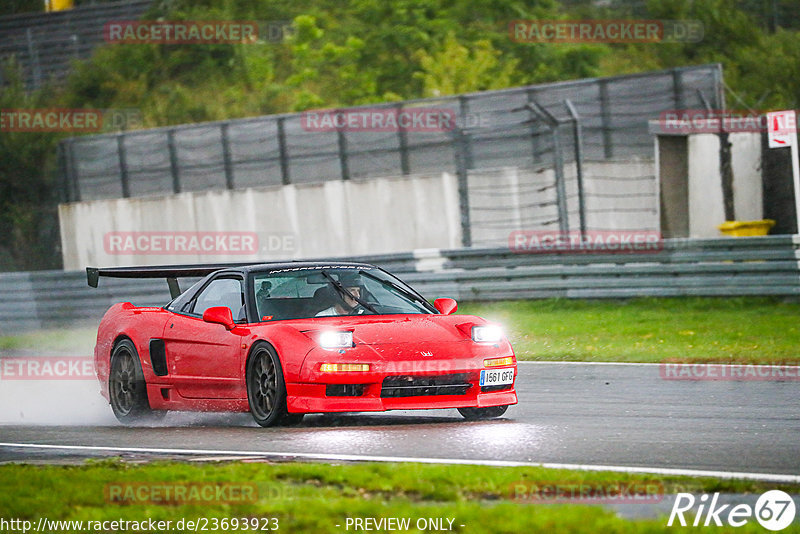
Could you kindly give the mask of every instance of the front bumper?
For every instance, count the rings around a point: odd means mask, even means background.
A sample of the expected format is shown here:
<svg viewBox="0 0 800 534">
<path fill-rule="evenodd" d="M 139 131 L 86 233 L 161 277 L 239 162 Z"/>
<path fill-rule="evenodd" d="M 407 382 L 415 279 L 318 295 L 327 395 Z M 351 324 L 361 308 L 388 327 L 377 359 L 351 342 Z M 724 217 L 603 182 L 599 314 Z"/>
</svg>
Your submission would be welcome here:
<svg viewBox="0 0 800 534">
<path fill-rule="evenodd" d="M 486 407 L 517 404 L 517 396 L 513 383 L 500 391 L 493 387 L 488 391 L 479 385 L 480 369 L 474 369 L 443 375 L 384 375 L 376 378 L 375 373 L 350 373 L 346 376 L 337 376 L 326 383 L 287 383 L 287 409 L 292 413 L 347 412 L 422 409 L 436 409 L 470 407 Z M 434 383 L 438 378 L 447 381 L 452 377 L 458 377 L 459 386 L 410 386 L 406 392 L 398 394 L 398 389 L 393 387 L 398 379 L 421 380 L 426 383 Z M 516 381 L 516 365 L 507 367 L 513 369 Z M 345 389 L 340 386 L 347 383 Z M 450 394 L 456 389 L 456 394 Z"/>
<path fill-rule="evenodd" d="M 295 413 L 344 412 L 475 407 L 486 407 L 517 404 L 517 397 L 513 382 L 502 388 L 480 386 L 480 376 L 487 358 L 514 356 L 512 347 L 506 342 L 495 345 L 478 345 L 471 341 L 455 342 L 425 342 L 388 343 L 369 345 L 361 344 L 345 351 L 330 351 L 317 348 L 307 353 L 302 366 L 302 371 L 286 384 L 288 412 Z M 332 362 L 342 362 L 371 365 L 368 372 L 321 372 L 321 364 Z M 512 364 L 491 368 L 513 370 L 514 382 L 518 376 L 515 358 Z"/>
</svg>

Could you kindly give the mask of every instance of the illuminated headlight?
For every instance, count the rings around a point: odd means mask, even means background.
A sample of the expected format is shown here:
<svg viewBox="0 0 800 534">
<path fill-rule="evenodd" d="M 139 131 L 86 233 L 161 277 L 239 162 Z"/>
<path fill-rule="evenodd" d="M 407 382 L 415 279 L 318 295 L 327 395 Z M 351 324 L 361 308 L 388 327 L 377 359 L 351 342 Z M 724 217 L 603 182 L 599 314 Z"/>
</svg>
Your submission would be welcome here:
<svg viewBox="0 0 800 534">
<path fill-rule="evenodd" d="M 503 339 L 503 331 L 499 326 L 491 325 L 486 325 L 482 326 L 474 326 L 472 329 L 472 340 L 478 343 L 496 343 Z"/>
<path fill-rule="evenodd" d="M 490 359 L 485 359 L 483 364 L 487 367 L 492 367 L 512 365 L 514 361 L 513 357 L 509 356 L 509 357 L 496 358 Z"/>
<path fill-rule="evenodd" d="M 370 368 L 370 364 L 342 363 L 323 363 L 320 367 L 320 372 L 368 372 Z"/>
<path fill-rule="evenodd" d="M 330 350 L 336 349 L 349 348 L 353 347 L 353 333 L 349 331 L 340 332 L 332 331 L 320 333 L 319 339 L 319 343 L 322 348 Z"/>
</svg>

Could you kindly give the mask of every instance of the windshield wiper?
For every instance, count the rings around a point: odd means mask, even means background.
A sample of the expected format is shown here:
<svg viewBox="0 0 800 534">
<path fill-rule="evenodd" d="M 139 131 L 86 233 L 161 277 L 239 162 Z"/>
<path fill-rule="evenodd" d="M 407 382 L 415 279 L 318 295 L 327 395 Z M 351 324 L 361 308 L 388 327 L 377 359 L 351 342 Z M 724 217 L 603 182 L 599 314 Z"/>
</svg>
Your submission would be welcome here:
<svg viewBox="0 0 800 534">
<path fill-rule="evenodd" d="M 349 297 L 353 300 L 372 313 L 377 315 L 378 313 L 370 304 L 358 297 L 349 292 L 340 282 L 335 279 L 328 273 L 324 269 L 319 271 L 329 282 L 341 295 Z"/>
<path fill-rule="evenodd" d="M 366 271 L 358 270 L 359 274 L 363 275 L 395 290 L 405 296 L 409 299 L 420 303 L 430 312 L 430 304 L 422 297 L 418 296 L 399 285 L 391 281 L 376 276 Z"/>
</svg>

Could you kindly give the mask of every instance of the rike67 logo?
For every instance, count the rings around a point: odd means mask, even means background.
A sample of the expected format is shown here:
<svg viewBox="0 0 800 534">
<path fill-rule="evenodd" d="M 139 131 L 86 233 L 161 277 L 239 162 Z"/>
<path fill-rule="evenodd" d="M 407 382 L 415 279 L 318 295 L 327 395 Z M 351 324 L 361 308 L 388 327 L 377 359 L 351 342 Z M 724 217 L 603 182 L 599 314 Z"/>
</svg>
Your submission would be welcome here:
<svg viewBox="0 0 800 534">
<path fill-rule="evenodd" d="M 793 498 L 788 494 L 779 490 L 770 490 L 761 495 L 753 506 L 746 504 L 719 504 L 720 493 L 714 493 L 709 500 L 709 494 L 703 494 L 698 498 L 690 493 L 678 493 L 668 520 L 667 526 L 672 526 L 676 518 L 681 526 L 688 526 L 684 513 L 690 518 L 694 513 L 694 519 L 690 526 L 722 526 L 726 524 L 733 527 L 740 527 L 746 524 L 754 518 L 764 528 L 773 531 L 783 530 L 793 522 L 796 512 L 796 508 Z"/>
</svg>

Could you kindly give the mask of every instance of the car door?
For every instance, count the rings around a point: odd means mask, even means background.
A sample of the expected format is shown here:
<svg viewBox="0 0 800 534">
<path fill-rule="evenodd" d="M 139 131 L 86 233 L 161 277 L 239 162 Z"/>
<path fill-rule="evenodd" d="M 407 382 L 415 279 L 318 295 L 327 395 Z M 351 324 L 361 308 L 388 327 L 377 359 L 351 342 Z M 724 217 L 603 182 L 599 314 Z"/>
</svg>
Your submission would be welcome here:
<svg viewBox="0 0 800 534">
<path fill-rule="evenodd" d="M 211 279 L 183 308 L 172 315 L 165 325 L 163 337 L 171 382 L 182 397 L 196 399 L 223 399 L 246 398 L 244 379 L 241 373 L 244 351 L 241 347 L 242 336 L 235 330 L 228 331 L 223 325 L 203 322 L 202 317 L 204 310 L 214 306 L 225 306 L 230 308 L 234 319 L 241 323 L 246 322 L 244 307 L 244 282 L 242 276 L 226 274 Z"/>
</svg>

